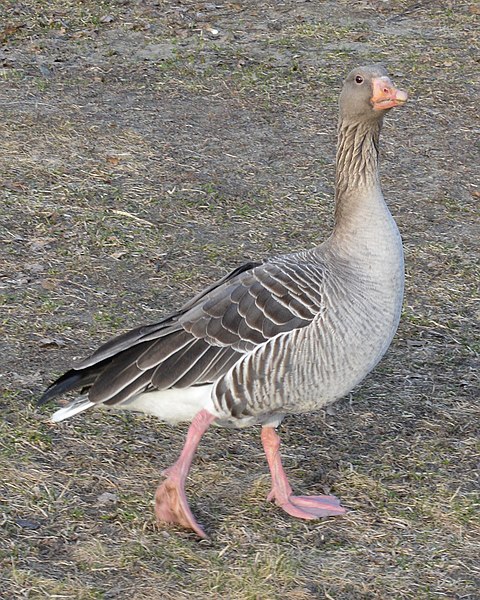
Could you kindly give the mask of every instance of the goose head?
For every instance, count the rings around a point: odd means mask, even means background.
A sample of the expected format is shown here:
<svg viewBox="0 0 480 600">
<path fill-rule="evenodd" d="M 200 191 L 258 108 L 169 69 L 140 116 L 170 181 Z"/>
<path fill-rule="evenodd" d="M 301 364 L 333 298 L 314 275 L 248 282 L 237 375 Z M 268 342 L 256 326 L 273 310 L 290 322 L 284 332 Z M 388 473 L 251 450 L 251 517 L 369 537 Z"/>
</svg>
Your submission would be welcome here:
<svg viewBox="0 0 480 600">
<path fill-rule="evenodd" d="M 360 122 L 364 121 L 381 120 L 384 114 L 391 108 L 402 105 L 407 101 L 408 93 L 394 86 L 385 68 L 381 65 L 370 65 L 353 69 L 348 75 L 344 83 L 339 102 L 341 119 Z"/>
</svg>

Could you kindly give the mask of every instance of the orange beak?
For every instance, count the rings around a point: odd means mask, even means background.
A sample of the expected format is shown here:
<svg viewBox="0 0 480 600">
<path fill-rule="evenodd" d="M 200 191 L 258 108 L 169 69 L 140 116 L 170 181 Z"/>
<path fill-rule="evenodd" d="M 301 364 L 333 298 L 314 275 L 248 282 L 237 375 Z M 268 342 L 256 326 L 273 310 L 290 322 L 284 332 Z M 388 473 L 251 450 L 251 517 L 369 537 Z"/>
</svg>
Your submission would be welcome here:
<svg viewBox="0 0 480 600">
<path fill-rule="evenodd" d="M 371 101 L 372 105 L 375 110 L 383 110 L 403 105 L 407 101 L 408 97 L 407 92 L 395 88 L 391 81 L 387 76 L 374 78 L 372 82 L 373 90 Z"/>
</svg>

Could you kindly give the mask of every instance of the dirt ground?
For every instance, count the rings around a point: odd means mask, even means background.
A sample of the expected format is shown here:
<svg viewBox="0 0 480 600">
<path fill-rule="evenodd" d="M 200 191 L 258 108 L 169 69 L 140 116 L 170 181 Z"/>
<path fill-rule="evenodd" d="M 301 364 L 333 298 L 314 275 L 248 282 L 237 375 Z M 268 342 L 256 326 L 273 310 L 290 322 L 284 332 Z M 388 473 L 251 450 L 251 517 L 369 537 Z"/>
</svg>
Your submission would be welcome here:
<svg viewBox="0 0 480 600">
<path fill-rule="evenodd" d="M 0 431 L 0 594 L 1 598 L 154 599 L 468 599 L 479 598 L 478 448 L 479 258 L 479 90 L 478 6 L 474 2 L 391 0 L 197 2 L 193 0 L 49 1 L 5 1 L 0 20 L 0 148 L 1 246 Z M 187 489 L 195 513 L 212 538 L 206 542 L 179 528 L 154 526 L 152 498 L 162 470 L 176 459 L 187 428 L 166 426 L 153 419 L 94 411 L 56 426 L 48 421 L 53 408 L 37 409 L 34 401 L 53 378 L 110 336 L 164 315 L 205 285 L 248 259 L 310 247 L 325 237 L 331 229 L 337 104 L 342 78 L 353 66 L 383 61 L 398 86 L 408 90 L 412 100 L 387 118 L 382 139 L 382 178 L 385 195 L 402 232 L 406 252 L 407 288 L 401 327 L 388 354 L 368 380 L 328 414 L 287 418 L 280 429 L 286 466 L 298 493 L 334 492 L 350 510 L 346 517 L 307 523 L 294 520 L 265 501 L 270 483 L 257 428 L 240 432 L 209 430 L 201 445 Z"/>
</svg>

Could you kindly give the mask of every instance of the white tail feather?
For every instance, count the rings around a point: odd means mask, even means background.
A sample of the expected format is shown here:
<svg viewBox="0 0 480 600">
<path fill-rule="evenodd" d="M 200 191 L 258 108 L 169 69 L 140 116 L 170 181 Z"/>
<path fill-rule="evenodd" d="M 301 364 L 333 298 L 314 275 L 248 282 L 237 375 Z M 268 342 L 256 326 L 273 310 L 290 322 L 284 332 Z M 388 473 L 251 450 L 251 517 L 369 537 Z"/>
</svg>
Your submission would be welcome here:
<svg viewBox="0 0 480 600">
<path fill-rule="evenodd" d="M 52 415 L 51 420 L 53 422 L 59 422 L 86 410 L 94 405 L 94 403 L 85 398 L 86 399 L 78 400 L 58 410 Z"/>
</svg>

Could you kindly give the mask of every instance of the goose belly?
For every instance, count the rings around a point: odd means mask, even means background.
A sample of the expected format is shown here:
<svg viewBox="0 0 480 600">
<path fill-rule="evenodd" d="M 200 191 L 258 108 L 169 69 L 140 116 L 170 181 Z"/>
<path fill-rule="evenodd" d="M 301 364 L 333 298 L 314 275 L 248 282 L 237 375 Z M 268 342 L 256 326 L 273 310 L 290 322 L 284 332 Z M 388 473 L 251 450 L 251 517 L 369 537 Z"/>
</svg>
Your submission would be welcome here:
<svg viewBox="0 0 480 600">
<path fill-rule="evenodd" d="M 212 385 L 207 385 L 195 386 L 188 388 L 174 388 L 165 390 L 144 392 L 120 404 L 111 407 L 117 410 L 126 410 L 133 411 L 155 416 L 163 421 L 171 424 L 175 424 L 181 422 L 190 422 L 200 410 L 206 409 L 214 413 L 211 397 Z"/>
</svg>

